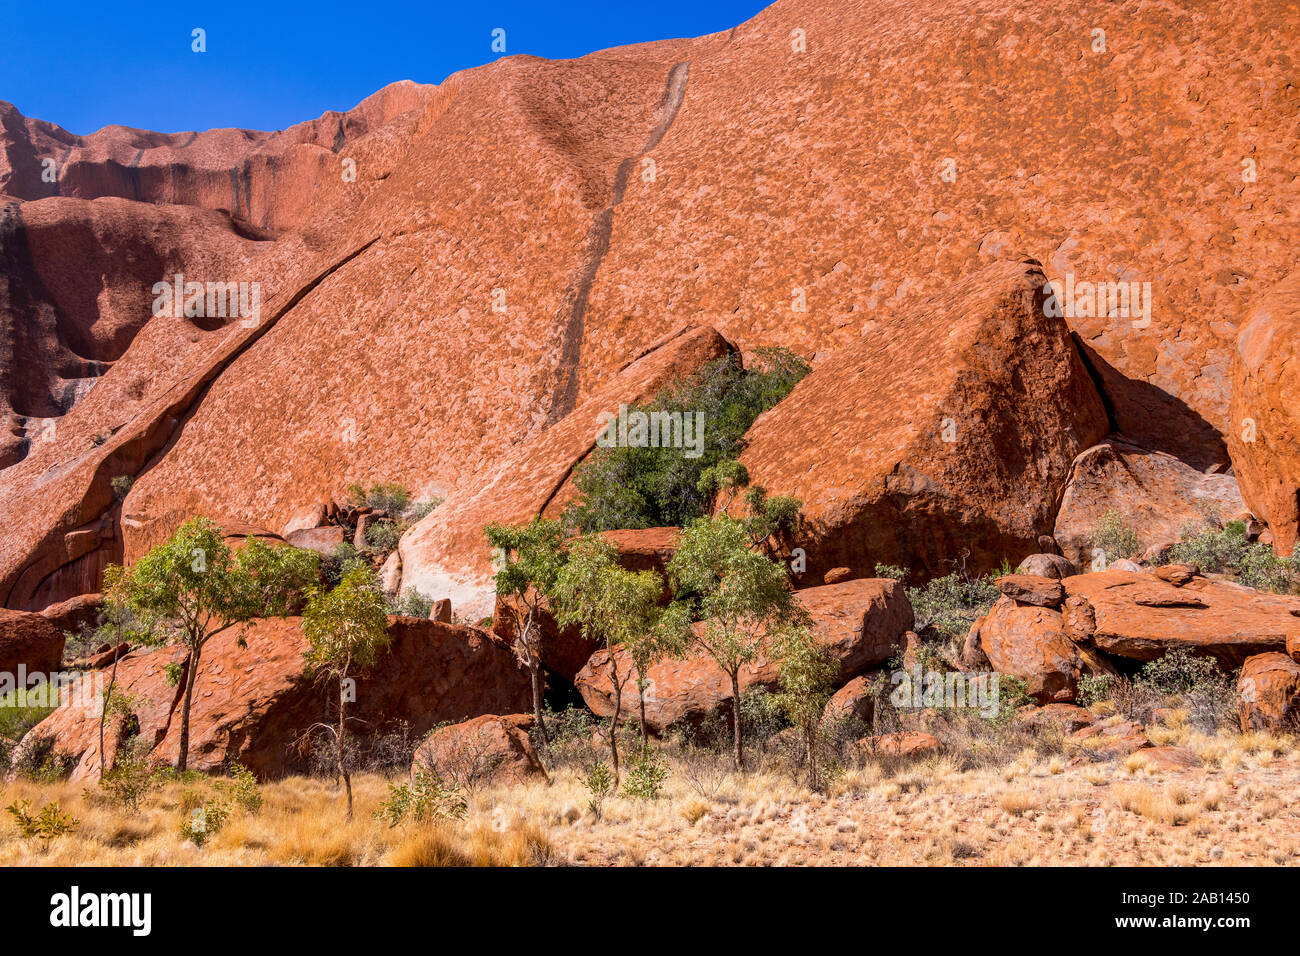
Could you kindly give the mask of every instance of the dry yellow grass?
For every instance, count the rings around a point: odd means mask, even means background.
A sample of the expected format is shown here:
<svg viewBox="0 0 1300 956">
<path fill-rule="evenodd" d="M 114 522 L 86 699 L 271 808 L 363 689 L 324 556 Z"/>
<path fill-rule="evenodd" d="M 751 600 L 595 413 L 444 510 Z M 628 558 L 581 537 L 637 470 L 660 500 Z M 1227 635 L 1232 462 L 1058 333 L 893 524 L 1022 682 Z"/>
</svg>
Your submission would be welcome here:
<svg viewBox="0 0 1300 956">
<path fill-rule="evenodd" d="M 1185 743 L 1207 762 L 1203 767 L 1154 775 L 1128 772 L 1122 762 L 1072 764 L 1061 755 L 1023 752 L 1004 766 L 964 771 L 952 757 L 930 757 L 915 762 L 869 763 L 836 776 L 824 794 L 813 793 L 781 773 L 728 774 L 711 797 L 690 788 L 681 764 L 670 760 L 670 775 L 659 800 L 611 796 L 596 817 L 580 772 L 561 767 L 545 782 L 477 790 L 469 799 L 466 820 L 390 828 L 372 815 L 387 795 L 387 780 L 371 774 L 355 779 L 356 817 L 346 821 L 340 791 L 329 781 L 294 777 L 262 786 L 263 806 L 255 813 L 236 813 L 202 848 L 180 836 L 188 788 L 211 792 L 210 784 L 170 784 L 150 794 L 136 812 L 112 806 L 94 787 L 14 781 L 5 785 L 0 806 L 24 798 L 37 808 L 51 800 L 82 822 L 73 833 L 53 839 L 47 849 L 20 837 L 6 814 L 0 818 L 0 865 L 343 865 L 362 866 L 671 865 L 1186 865 L 1219 864 L 1295 865 L 1300 862 L 1300 809 L 1288 798 L 1300 783 L 1300 754 L 1286 737 L 1189 734 Z"/>
</svg>

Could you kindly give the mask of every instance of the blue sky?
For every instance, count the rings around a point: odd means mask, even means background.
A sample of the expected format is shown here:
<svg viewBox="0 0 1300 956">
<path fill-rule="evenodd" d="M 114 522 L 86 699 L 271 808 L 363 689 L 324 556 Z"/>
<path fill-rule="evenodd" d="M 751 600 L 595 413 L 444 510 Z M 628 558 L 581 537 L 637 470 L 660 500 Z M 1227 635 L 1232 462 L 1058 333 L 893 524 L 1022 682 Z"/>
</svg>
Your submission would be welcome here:
<svg viewBox="0 0 1300 956">
<path fill-rule="evenodd" d="M 460 2 L 323 2 L 115 3 L 69 0 L 56 4 L 9 2 L 0 16 L 0 100 L 12 101 L 20 111 L 85 135 L 111 123 L 167 132 L 222 127 L 275 130 L 315 117 L 330 109 L 346 110 L 385 84 L 401 79 L 437 83 L 453 72 L 498 58 L 491 48 L 493 29 L 506 30 L 506 53 L 566 58 L 621 44 L 718 32 L 750 18 L 771 0 L 577 0 L 561 3 L 484 0 Z M 191 30 L 205 28 L 207 53 L 191 52 Z"/>
</svg>

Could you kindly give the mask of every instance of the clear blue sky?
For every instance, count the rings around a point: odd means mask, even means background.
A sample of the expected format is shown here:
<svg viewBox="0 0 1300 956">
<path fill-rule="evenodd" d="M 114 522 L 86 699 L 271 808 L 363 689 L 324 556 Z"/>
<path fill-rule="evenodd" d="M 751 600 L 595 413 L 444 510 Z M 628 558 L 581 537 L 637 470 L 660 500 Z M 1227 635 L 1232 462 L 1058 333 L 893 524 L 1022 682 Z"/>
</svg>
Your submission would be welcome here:
<svg viewBox="0 0 1300 956">
<path fill-rule="evenodd" d="M 717 32 L 749 19 L 772 0 L 572 0 L 568 2 L 485 0 L 406 2 L 232 2 L 31 2 L 8 0 L 0 13 L 0 99 L 14 103 L 20 111 L 84 135 L 111 123 L 166 132 L 224 127 L 274 130 L 316 117 L 328 109 L 346 110 L 382 86 L 401 79 L 438 83 L 452 72 L 493 60 L 492 30 L 505 29 L 507 53 L 570 58 L 615 45 Z M 207 53 L 191 53 L 191 30 L 206 29 Z"/>
</svg>

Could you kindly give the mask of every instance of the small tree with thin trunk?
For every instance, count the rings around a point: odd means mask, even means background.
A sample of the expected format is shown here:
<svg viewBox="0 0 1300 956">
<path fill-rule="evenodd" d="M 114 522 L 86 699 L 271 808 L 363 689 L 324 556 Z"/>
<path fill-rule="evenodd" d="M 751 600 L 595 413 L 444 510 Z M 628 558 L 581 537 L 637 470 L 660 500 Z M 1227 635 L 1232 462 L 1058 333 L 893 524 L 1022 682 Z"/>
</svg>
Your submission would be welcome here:
<svg viewBox="0 0 1300 956">
<path fill-rule="evenodd" d="M 777 704 L 804 737 L 808 786 L 815 791 L 821 788 L 820 770 L 817 759 L 819 729 L 826 706 L 834 692 L 836 680 L 841 670 L 841 662 L 818 642 L 809 628 L 797 625 L 787 629 L 776 641 L 776 652 L 780 659 L 779 671 L 780 689 L 776 697 Z"/>
<path fill-rule="evenodd" d="M 535 722 L 543 745 L 548 741 L 542 710 L 543 694 L 542 658 L 544 637 L 541 621 L 559 573 L 567 558 L 566 535 L 560 522 L 536 518 L 527 524 L 513 525 L 489 524 L 483 529 L 488 541 L 498 552 L 496 582 L 497 595 L 514 596 L 523 612 L 515 642 L 515 653 L 530 673 Z"/>
<path fill-rule="evenodd" d="M 105 573 L 104 591 L 105 601 L 99 625 L 93 632 L 97 640 L 104 640 L 111 644 L 113 657 L 107 686 L 104 691 L 99 706 L 99 765 L 101 781 L 107 769 L 105 748 L 106 726 L 110 717 L 126 718 L 130 712 L 131 698 L 116 691 L 116 681 L 119 661 L 125 652 L 119 653 L 117 649 L 123 645 L 150 645 L 158 643 L 159 636 L 150 622 L 133 613 L 121 584 L 124 571 L 120 566 L 110 564 Z"/>
<path fill-rule="evenodd" d="M 337 685 L 338 712 L 336 725 L 323 725 L 335 738 L 336 772 L 342 778 L 346 791 L 348 820 L 353 816 L 353 797 L 350 778 L 350 766 L 345 754 L 347 704 L 352 696 L 350 675 L 356 670 L 369 667 L 390 644 L 385 598 L 373 571 L 359 566 L 347 572 L 340 583 L 329 592 L 315 591 L 303 614 L 303 631 L 309 646 L 305 656 L 311 671 Z"/>
<path fill-rule="evenodd" d="M 690 609 L 689 618 L 701 622 L 685 629 L 684 640 L 713 659 L 730 680 L 732 695 L 733 761 L 737 771 L 744 771 L 739 675 L 742 668 L 766 653 L 770 660 L 777 657 L 780 647 L 774 640 L 787 628 L 806 623 L 806 615 L 789 589 L 785 566 L 752 549 L 752 539 L 747 523 L 721 514 L 697 519 L 686 528 L 667 570 L 677 599 Z"/>
<path fill-rule="evenodd" d="M 226 545 L 219 526 L 204 516 L 187 520 L 171 538 L 150 550 L 131 567 L 114 574 L 116 601 L 156 626 L 162 641 L 183 646 L 188 650 L 177 770 L 187 769 L 191 701 L 204 647 L 212 638 L 232 628 L 240 627 L 239 644 L 244 647 L 243 628 L 254 617 L 285 616 L 317 581 L 318 557 L 314 552 L 288 547 L 272 547 L 250 536 L 237 552 Z"/>
<path fill-rule="evenodd" d="M 610 720 L 609 733 L 615 787 L 619 779 L 617 732 L 622 703 L 622 689 L 633 668 L 621 668 L 616 650 L 625 646 L 636 660 L 638 642 L 652 639 L 660 611 L 658 603 L 663 587 L 663 578 L 653 570 L 631 572 L 619 566 L 614 546 L 597 536 L 583 536 L 570 545 L 568 560 L 561 569 L 555 582 L 555 598 L 561 626 L 580 625 L 585 637 L 601 642 L 607 652 L 608 670 L 613 689 L 614 705 Z"/>
</svg>

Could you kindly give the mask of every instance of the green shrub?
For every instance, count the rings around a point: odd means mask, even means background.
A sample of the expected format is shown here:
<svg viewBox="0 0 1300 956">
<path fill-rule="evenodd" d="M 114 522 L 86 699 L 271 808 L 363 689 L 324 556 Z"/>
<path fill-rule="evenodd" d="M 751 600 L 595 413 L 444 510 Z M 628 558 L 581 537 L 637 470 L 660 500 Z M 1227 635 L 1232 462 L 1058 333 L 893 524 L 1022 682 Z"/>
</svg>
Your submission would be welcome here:
<svg viewBox="0 0 1300 956">
<path fill-rule="evenodd" d="M 389 784 L 389 798 L 381 804 L 374 816 L 394 828 L 408 820 L 418 823 L 447 819 L 463 819 L 469 810 L 467 804 L 457 788 L 446 785 L 435 770 L 430 768 L 416 770 L 412 782 L 408 784 Z"/>
<path fill-rule="evenodd" d="M 183 814 L 179 829 L 182 839 L 189 841 L 202 848 L 211 837 L 220 831 L 230 817 L 230 810 L 220 803 L 203 804 L 195 806 L 196 797 L 193 791 L 185 791 L 182 801 Z"/>
<path fill-rule="evenodd" d="M 1110 697 L 1115 687 L 1115 678 L 1110 675 L 1102 674 L 1100 675 L 1085 675 L 1079 679 L 1077 687 L 1076 703 L 1080 706 L 1087 708 Z"/>
<path fill-rule="evenodd" d="M 321 562 L 321 576 L 326 583 L 327 589 L 331 589 L 339 584 L 348 572 L 358 568 L 368 568 L 369 564 L 350 541 L 343 541 L 336 548 L 332 554 L 323 558 Z"/>
<path fill-rule="evenodd" d="M 230 769 L 230 780 L 217 780 L 214 785 L 219 793 L 245 813 L 256 813 L 261 809 L 263 798 L 254 775 L 249 769 L 240 764 L 234 764 Z"/>
<path fill-rule="evenodd" d="M 614 788 L 614 776 L 608 764 L 602 760 L 591 765 L 584 781 L 590 795 L 588 808 L 598 820 L 601 815 L 604 802 Z"/>
<path fill-rule="evenodd" d="M 743 436 L 756 418 L 784 398 L 810 368 L 804 360 L 786 348 L 757 349 L 755 366 L 747 371 L 736 353 L 717 359 L 693 375 L 666 386 L 649 405 L 632 407 L 629 412 L 703 413 L 704 429 L 702 454 L 688 458 L 688 448 L 627 447 L 597 448 L 574 473 L 574 483 L 581 495 L 565 510 L 565 523 L 584 532 L 666 526 L 684 526 L 692 519 L 708 514 L 723 477 L 733 477 L 734 468 L 717 469 L 721 463 L 735 459 L 743 448 Z M 708 471 L 714 480 L 703 480 Z"/>
<path fill-rule="evenodd" d="M 1140 557 L 1141 542 L 1137 533 L 1128 523 L 1125 515 L 1115 509 L 1106 512 L 1094 528 L 1091 537 L 1091 547 L 1102 552 L 1107 563 L 1122 559 L 1134 559 Z"/>
<path fill-rule="evenodd" d="M 163 784 L 163 778 L 150 767 L 145 756 L 143 743 L 136 738 L 132 738 L 118 747 L 112 768 L 104 773 L 99 784 L 101 790 L 112 804 L 132 812 L 138 810 L 145 797 Z"/>
<path fill-rule="evenodd" d="M 365 532 L 365 541 L 368 548 L 386 554 L 396 550 L 403 532 L 403 528 L 398 522 L 388 519 L 382 519 L 368 523 Z"/>
<path fill-rule="evenodd" d="M 347 490 L 352 503 L 358 507 L 369 507 L 373 509 L 386 511 L 392 517 L 399 516 L 412 501 L 411 493 L 407 488 L 397 482 L 382 482 L 373 484 L 368 490 L 361 483 L 352 483 Z"/>
<path fill-rule="evenodd" d="M 1245 586 L 1280 593 L 1300 591 L 1300 547 L 1290 557 L 1277 557 L 1269 545 L 1247 541 L 1245 523 L 1235 520 L 1220 528 L 1210 526 L 1185 528 L 1182 541 L 1172 547 L 1169 553 L 1169 562 L 1195 564 L 1205 573 L 1230 575 Z"/>
<path fill-rule="evenodd" d="M 134 477 L 130 475 L 116 475 L 110 481 L 110 487 L 116 500 L 123 501 L 133 486 Z"/>
<path fill-rule="evenodd" d="M 29 802 L 25 800 L 20 800 L 6 807 L 22 837 L 27 839 L 38 838 L 48 845 L 49 841 L 59 836 L 74 830 L 80 825 L 80 821 L 62 812 L 58 804 L 54 802 L 45 804 L 38 813 L 32 813 Z"/>
<path fill-rule="evenodd" d="M 920 588 L 907 588 L 907 594 L 915 613 L 917 634 L 927 631 L 952 642 L 963 641 L 975 620 L 987 613 L 1000 594 L 992 574 L 973 578 L 962 572 L 954 572 L 943 577 L 934 579 Z"/>
<path fill-rule="evenodd" d="M 624 786 L 625 795 L 633 798 L 655 800 L 662 794 L 663 785 L 669 774 L 668 768 L 661 755 L 654 749 L 646 747 L 631 760 Z"/>
<path fill-rule="evenodd" d="M 388 602 L 388 613 L 396 615 L 404 615 L 427 619 L 431 612 L 434 599 L 413 588 L 405 588 L 400 597 Z"/>
</svg>

